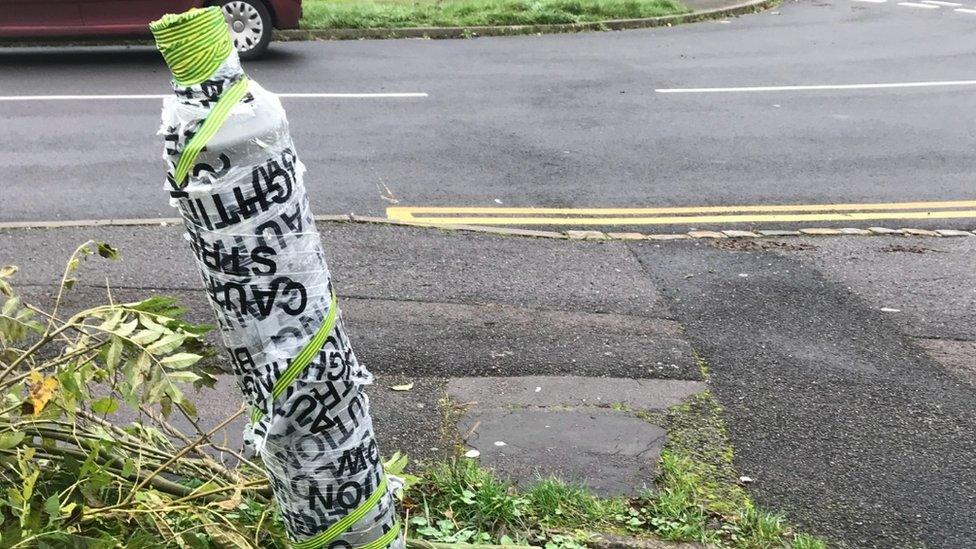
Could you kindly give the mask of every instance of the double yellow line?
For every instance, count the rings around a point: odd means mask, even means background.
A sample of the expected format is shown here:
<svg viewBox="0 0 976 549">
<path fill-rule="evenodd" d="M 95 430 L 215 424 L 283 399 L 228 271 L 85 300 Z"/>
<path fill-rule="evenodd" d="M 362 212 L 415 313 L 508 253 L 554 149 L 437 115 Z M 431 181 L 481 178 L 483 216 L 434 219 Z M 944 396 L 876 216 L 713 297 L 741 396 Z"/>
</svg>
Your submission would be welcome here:
<svg viewBox="0 0 976 549">
<path fill-rule="evenodd" d="M 526 208 L 504 207 L 388 207 L 387 212 L 388 219 L 421 224 L 446 225 L 708 225 L 732 223 L 780 223 L 890 220 L 911 220 L 976 218 L 976 200 L 854 204 L 766 205 L 637 208 Z"/>
</svg>

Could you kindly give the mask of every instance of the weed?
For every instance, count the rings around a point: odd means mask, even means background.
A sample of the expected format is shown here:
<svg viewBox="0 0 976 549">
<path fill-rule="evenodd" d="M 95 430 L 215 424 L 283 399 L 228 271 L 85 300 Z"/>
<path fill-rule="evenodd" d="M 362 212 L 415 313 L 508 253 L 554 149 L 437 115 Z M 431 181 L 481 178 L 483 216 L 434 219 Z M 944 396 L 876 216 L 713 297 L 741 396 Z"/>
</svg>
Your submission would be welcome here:
<svg viewBox="0 0 976 549">
<path fill-rule="evenodd" d="M 557 534 L 552 536 L 545 544 L 544 549 L 586 549 L 585 539 L 579 539 L 586 536 L 573 536 L 562 534 Z"/>
<path fill-rule="evenodd" d="M 702 482 L 689 460 L 671 455 L 662 455 L 661 474 L 658 479 L 659 490 L 649 497 L 644 511 L 647 523 L 657 535 L 670 540 L 690 540 L 704 542 L 712 541 L 717 537 L 708 530 L 708 518 L 701 489 Z"/>
<path fill-rule="evenodd" d="M 566 483 L 558 479 L 552 478 L 539 480 L 526 494 L 531 511 L 540 524 L 547 527 L 554 526 L 569 526 L 578 528 L 597 525 L 601 520 L 604 512 L 604 505 L 583 487 Z"/>
<path fill-rule="evenodd" d="M 524 497 L 518 496 L 511 485 L 496 479 L 490 471 L 480 468 L 473 460 L 461 459 L 434 467 L 422 478 L 415 491 L 421 501 L 428 528 L 436 528 L 436 532 L 432 530 L 417 532 L 434 539 L 443 539 L 441 534 L 449 536 L 464 530 L 473 530 L 473 536 L 483 533 L 489 534 L 490 538 L 510 532 L 521 532 L 526 530 L 525 516 L 528 500 Z M 452 523 L 451 529 L 441 520 Z"/>
<path fill-rule="evenodd" d="M 791 549 L 827 549 L 827 544 L 823 541 L 807 534 L 795 534 L 791 545 Z"/>
<path fill-rule="evenodd" d="M 668 439 L 663 452 L 662 466 L 664 485 L 668 486 L 668 465 L 678 464 L 696 479 L 699 495 L 707 510 L 722 515 L 730 516 L 749 505 L 748 496 L 738 483 L 738 475 L 733 462 L 734 453 L 723 421 L 721 408 L 710 392 L 704 392 L 693 397 L 683 404 L 670 409 L 663 420 L 668 430 Z"/>
<path fill-rule="evenodd" d="M 762 549 L 781 545 L 786 535 L 785 517 L 781 514 L 770 513 L 759 510 L 750 505 L 739 514 L 735 520 L 723 526 L 723 531 L 735 547 L 745 549 Z"/>
</svg>

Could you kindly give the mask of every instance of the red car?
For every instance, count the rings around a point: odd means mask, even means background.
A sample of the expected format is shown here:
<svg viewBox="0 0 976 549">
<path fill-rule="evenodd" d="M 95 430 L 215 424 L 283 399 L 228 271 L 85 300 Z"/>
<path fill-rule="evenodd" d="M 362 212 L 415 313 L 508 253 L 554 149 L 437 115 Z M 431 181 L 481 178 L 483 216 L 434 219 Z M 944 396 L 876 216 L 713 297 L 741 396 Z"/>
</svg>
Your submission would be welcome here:
<svg viewBox="0 0 976 549">
<path fill-rule="evenodd" d="M 267 48 L 274 28 L 284 29 L 297 28 L 301 14 L 301 0 L 0 0 L 0 39 L 50 37 L 109 37 L 149 35 L 148 23 L 167 13 L 178 13 L 197 6 L 220 5 L 228 22 L 235 46 L 243 59 L 257 58 Z"/>
</svg>

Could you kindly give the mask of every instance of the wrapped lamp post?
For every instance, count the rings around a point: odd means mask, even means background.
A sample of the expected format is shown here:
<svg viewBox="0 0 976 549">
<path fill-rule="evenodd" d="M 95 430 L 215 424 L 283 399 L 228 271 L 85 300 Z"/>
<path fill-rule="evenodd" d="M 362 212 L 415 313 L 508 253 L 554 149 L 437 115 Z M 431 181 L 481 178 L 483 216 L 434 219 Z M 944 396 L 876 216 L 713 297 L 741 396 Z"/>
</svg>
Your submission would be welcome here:
<svg viewBox="0 0 976 549">
<path fill-rule="evenodd" d="M 344 330 L 321 243 L 310 209 L 303 183 L 304 168 L 294 150 L 285 114 L 277 97 L 244 75 L 219 8 L 210 8 L 165 16 L 150 27 L 173 76 L 175 96 L 164 100 L 161 133 L 166 141 L 167 185 L 172 204 L 179 209 L 225 344 L 231 355 L 238 384 L 252 410 L 244 441 L 261 456 L 289 534 L 298 549 L 331 547 L 377 549 L 402 546 L 392 489 L 382 468 L 364 387 L 373 377 L 357 361 Z"/>
</svg>

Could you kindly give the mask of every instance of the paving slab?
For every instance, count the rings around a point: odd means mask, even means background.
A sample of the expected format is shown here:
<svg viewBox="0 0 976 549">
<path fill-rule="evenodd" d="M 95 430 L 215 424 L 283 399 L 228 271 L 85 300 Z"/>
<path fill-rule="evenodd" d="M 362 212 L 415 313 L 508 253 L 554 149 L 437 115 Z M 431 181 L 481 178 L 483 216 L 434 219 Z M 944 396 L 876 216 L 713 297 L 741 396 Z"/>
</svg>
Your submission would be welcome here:
<svg viewBox="0 0 976 549">
<path fill-rule="evenodd" d="M 597 494 L 608 495 L 633 494 L 652 486 L 657 473 L 657 463 L 667 434 L 664 429 L 635 417 L 611 411 L 595 409 L 553 410 L 528 409 L 516 410 L 488 409 L 465 415 L 459 425 L 460 433 L 471 433 L 466 439 L 466 444 L 480 452 L 481 463 L 522 485 L 529 485 L 539 478 L 554 476 L 569 482 L 584 484 Z"/>
<path fill-rule="evenodd" d="M 678 404 L 687 397 L 706 390 L 707 386 L 703 382 L 675 380 L 645 380 L 621 378 L 601 378 L 570 376 L 563 377 L 545 376 L 526 376 L 522 377 L 488 378 L 478 377 L 453 378 L 447 382 L 447 395 L 458 403 L 471 403 L 499 407 L 570 407 L 591 406 L 595 407 L 617 405 L 636 410 L 662 410 Z"/>
<path fill-rule="evenodd" d="M 666 435 L 666 429 L 635 416 L 632 411 L 664 410 L 705 389 L 705 383 L 692 381 L 601 378 L 528 376 L 503 378 L 454 378 L 447 382 L 448 397 L 466 410 L 456 426 L 463 442 L 480 453 L 481 463 L 522 485 L 528 485 L 541 477 L 555 476 L 569 482 L 585 484 L 596 493 L 603 495 L 635 494 L 652 487 Z"/>
</svg>

